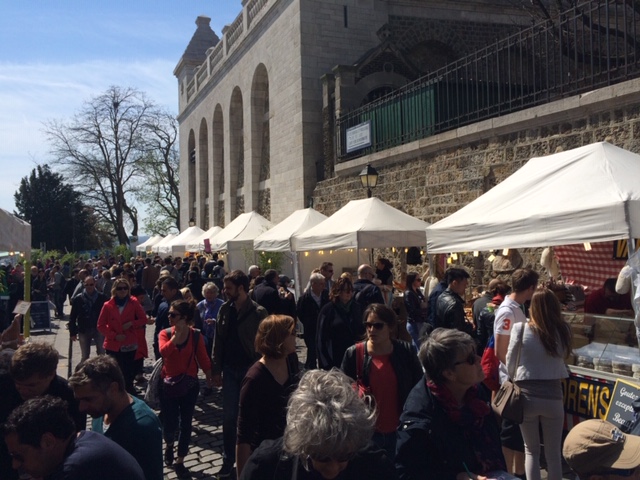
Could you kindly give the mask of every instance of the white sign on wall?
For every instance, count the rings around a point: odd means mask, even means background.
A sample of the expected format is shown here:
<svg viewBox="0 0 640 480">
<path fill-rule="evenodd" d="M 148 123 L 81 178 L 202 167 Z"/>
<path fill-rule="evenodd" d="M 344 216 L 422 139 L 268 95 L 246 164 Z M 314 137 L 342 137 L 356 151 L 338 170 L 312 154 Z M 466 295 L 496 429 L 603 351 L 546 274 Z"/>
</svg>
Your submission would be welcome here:
<svg viewBox="0 0 640 480">
<path fill-rule="evenodd" d="M 367 121 L 363 123 L 347 129 L 346 132 L 346 153 L 350 153 L 357 150 L 371 146 L 371 121 Z"/>
</svg>

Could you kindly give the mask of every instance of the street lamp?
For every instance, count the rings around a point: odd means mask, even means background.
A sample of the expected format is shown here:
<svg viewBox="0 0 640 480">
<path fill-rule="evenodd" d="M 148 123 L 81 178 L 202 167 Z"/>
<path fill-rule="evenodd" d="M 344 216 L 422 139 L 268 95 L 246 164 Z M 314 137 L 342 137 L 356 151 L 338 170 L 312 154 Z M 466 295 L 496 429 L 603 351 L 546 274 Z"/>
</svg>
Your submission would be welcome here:
<svg viewBox="0 0 640 480">
<path fill-rule="evenodd" d="M 194 218 L 192 216 L 189 220 L 189 227 L 192 227 L 196 225 L 196 222 Z"/>
<path fill-rule="evenodd" d="M 360 172 L 359 176 L 363 187 L 367 189 L 367 198 L 371 198 L 372 194 L 371 189 L 377 187 L 378 176 L 378 172 L 368 163 L 365 168 Z"/>
</svg>

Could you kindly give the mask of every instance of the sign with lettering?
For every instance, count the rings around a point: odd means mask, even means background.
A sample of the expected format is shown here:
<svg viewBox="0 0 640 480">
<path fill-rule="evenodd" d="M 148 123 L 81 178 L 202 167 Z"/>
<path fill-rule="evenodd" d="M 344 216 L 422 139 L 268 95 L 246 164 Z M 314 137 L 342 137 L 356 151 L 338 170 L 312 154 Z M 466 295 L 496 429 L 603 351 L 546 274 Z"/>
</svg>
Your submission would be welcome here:
<svg viewBox="0 0 640 480">
<path fill-rule="evenodd" d="M 35 301 L 31 303 L 30 313 L 31 313 L 32 326 L 31 330 L 38 329 L 51 329 L 51 321 L 50 316 L 49 301 Z"/>
<path fill-rule="evenodd" d="M 367 121 L 358 125 L 357 125 L 346 130 L 346 152 L 350 153 L 357 150 L 371 146 L 371 121 Z"/>
<path fill-rule="evenodd" d="M 616 381 L 612 398 L 606 413 L 605 419 L 617 426 L 622 432 L 629 432 L 635 421 L 635 412 L 632 404 L 636 400 L 640 398 L 640 385 L 632 383 L 628 381 L 620 379 Z"/>
<path fill-rule="evenodd" d="M 575 415 L 583 419 L 604 419 L 612 397 L 614 388 L 614 383 L 606 380 L 578 375 L 572 373 L 568 378 L 562 380 L 564 407 L 567 414 Z"/>
</svg>

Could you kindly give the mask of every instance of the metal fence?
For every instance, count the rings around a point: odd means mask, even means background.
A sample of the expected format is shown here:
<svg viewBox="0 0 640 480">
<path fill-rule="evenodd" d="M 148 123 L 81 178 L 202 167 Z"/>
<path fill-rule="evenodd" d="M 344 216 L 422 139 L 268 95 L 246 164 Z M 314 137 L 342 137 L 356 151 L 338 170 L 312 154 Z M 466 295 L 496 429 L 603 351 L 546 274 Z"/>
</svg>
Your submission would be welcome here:
<svg viewBox="0 0 640 480">
<path fill-rule="evenodd" d="M 620 82 L 640 75 L 638 32 L 640 17 L 640 2 L 624 0 L 588 1 L 561 14 L 555 19 L 545 21 L 500 41 L 425 76 L 375 101 L 337 118 L 336 131 L 337 161 L 341 162 L 393 147 L 459 127 Z M 353 150 L 353 136 L 349 135 L 349 153 L 347 146 L 347 130 L 370 121 L 370 146 Z"/>
</svg>

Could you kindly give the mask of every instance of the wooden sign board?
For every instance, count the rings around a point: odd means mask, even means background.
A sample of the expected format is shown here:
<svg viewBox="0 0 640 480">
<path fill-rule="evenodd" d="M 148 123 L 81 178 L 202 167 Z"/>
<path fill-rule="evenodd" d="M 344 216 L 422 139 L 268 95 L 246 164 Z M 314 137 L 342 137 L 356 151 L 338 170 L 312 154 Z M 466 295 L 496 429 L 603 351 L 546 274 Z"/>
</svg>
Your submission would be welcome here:
<svg viewBox="0 0 640 480">
<path fill-rule="evenodd" d="M 605 419 L 619 428 L 623 432 L 628 433 L 633 425 L 635 418 L 635 412 L 632 404 L 636 400 L 640 398 L 640 385 L 624 380 L 618 379 L 615 384 L 613 394 L 606 413 Z"/>
</svg>

